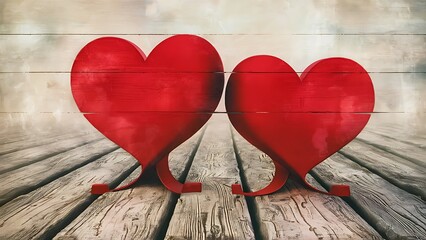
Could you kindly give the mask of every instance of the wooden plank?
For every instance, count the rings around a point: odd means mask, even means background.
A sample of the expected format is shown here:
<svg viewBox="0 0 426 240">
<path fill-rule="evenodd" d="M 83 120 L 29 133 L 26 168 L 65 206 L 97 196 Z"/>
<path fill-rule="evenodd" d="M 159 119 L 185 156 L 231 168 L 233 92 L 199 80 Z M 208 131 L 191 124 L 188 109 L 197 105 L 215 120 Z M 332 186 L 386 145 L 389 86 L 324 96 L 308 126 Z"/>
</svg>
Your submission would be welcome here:
<svg viewBox="0 0 426 240">
<path fill-rule="evenodd" d="M 0 186 L 0 205 L 1 205 L 22 194 L 27 193 L 52 181 L 96 159 L 117 149 L 119 147 L 107 139 L 101 139 L 101 140 L 90 143 L 45 159 L 40 161 L 15 170 L 0 174 L 0 182 L 3 182 Z"/>
<path fill-rule="evenodd" d="M 43 98 L 44 91 L 38 89 L 39 94 L 33 95 L 29 92 L 25 93 L 21 86 L 33 86 L 38 84 L 32 81 L 16 85 L 11 84 L 13 81 L 1 86 L 3 90 L 2 97 L 9 100 L 0 104 L 2 111 L 7 111 L 8 105 L 16 104 L 16 108 L 9 112 L 0 112 L 0 138 L 0 145 L 14 142 L 25 141 L 32 139 L 41 139 L 54 135 L 58 136 L 72 133 L 76 134 L 91 133 L 98 132 L 84 118 L 81 113 L 64 113 L 68 110 L 60 103 L 67 102 L 74 105 L 74 103 L 51 92 Z M 57 105 L 55 111 L 48 113 L 35 113 L 37 104 L 45 105 Z M 19 98 L 15 96 L 11 97 L 9 93 L 13 92 L 17 93 L 17 91 L 9 91 L 12 85 L 17 88 L 22 90 Z M 33 109 L 28 113 L 28 108 L 20 108 L 24 105 Z M 53 88 L 60 92 L 67 91 L 57 88 Z M 50 103 L 39 100 L 47 98 Z M 53 84 L 48 84 L 43 86 L 49 88 Z M 65 112 L 58 111 L 59 107 Z M 21 81 L 17 77 L 15 81 Z M 27 103 L 31 100 L 31 104 Z"/>
<path fill-rule="evenodd" d="M 17 142 L 8 143 L 0 145 L 0 155 L 9 153 L 14 152 L 25 149 L 39 146 L 44 145 L 50 144 L 53 142 L 57 142 L 72 138 L 79 137 L 83 137 L 88 134 L 86 133 L 62 133 L 54 132 L 56 133 L 52 133 L 45 136 L 36 136 L 28 137 L 25 139 L 21 141 Z"/>
<path fill-rule="evenodd" d="M 390 3 L 377 0 L 372 0 L 367 3 L 339 1 L 318 1 L 314 2 L 306 1 L 301 2 L 297 0 L 262 2 L 252 0 L 248 1 L 225 1 L 218 3 L 214 1 L 205 1 L 201 2 L 188 0 L 178 1 L 146 1 L 130 0 L 120 4 L 113 0 L 105 1 L 102 5 L 82 0 L 69 1 L 62 3 L 50 0 L 26 1 L 2 0 L 2 13 L 4 17 L 0 26 L 0 33 L 24 33 L 29 34 L 40 33 L 59 34 L 67 33 L 100 34 L 128 33 L 145 34 L 209 33 L 248 34 L 252 33 L 279 34 L 285 33 L 316 34 L 336 33 L 340 34 L 397 33 L 424 33 L 425 15 L 425 3 L 421 0 L 395 0 Z M 301 16 L 309 16 L 309 18 L 297 19 Z"/>
<path fill-rule="evenodd" d="M 167 190 L 157 178 L 147 179 L 136 187 L 130 189 L 117 192 L 110 192 L 100 197 L 83 212 L 70 224 L 57 235 L 54 239 L 82 239 L 86 238 L 101 239 L 160 239 L 162 234 L 164 234 L 164 227 L 167 226 L 177 200 L 178 196 Z M 169 156 L 169 166 L 173 175 L 180 181 L 184 180 L 186 174 L 190 166 L 202 136 L 203 131 L 201 130 L 180 146 L 171 152 Z M 139 167 L 123 182 L 127 182 L 137 177 L 141 171 Z"/>
<path fill-rule="evenodd" d="M 414 163 L 420 165 L 418 166 L 426 167 L 426 149 L 420 148 L 419 147 L 404 143 L 397 140 L 386 138 L 382 136 L 372 133 L 363 132 L 357 136 L 357 140 L 358 139 L 366 143 L 374 146 L 388 152 L 400 157 L 404 158 Z"/>
<path fill-rule="evenodd" d="M 32 99 L 31 111 L 40 112 L 67 112 L 59 122 L 63 122 L 60 129 L 66 129 L 72 127 L 77 123 L 85 129 L 91 129 L 89 124 L 84 125 L 84 117 L 78 116 L 79 112 L 73 99 L 70 87 L 69 73 L 14 73 L 6 74 L 0 74 L 0 87 L 4 89 L 3 97 L 9 100 L 1 106 L 4 112 L 24 112 L 28 111 L 29 106 L 26 99 Z M 375 112 L 384 112 L 380 115 L 385 115 L 392 119 L 395 115 L 389 115 L 387 112 L 426 112 L 426 95 L 422 93 L 426 92 L 426 74 L 416 73 L 370 73 L 376 92 Z M 311 63 L 310 60 L 315 61 L 323 57 L 327 56 L 327 52 L 317 58 L 313 57 L 309 60 L 303 58 L 299 59 L 296 54 L 288 56 L 282 56 L 284 60 L 292 64 L 299 64 L 299 66 L 294 66 L 297 70 L 302 71 Z M 227 57 L 224 63 L 228 70 L 232 70 L 238 62 L 250 55 L 247 54 L 239 54 L 234 52 L 232 58 Z M 54 120 L 41 121 L 31 127 L 27 126 L 27 130 L 44 126 L 46 121 L 55 122 Z M 377 126 L 383 119 L 381 118 L 376 120 L 374 115 L 369 123 L 369 126 Z M 70 58 L 69 63 L 65 63 L 60 67 L 67 67 L 66 71 L 69 71 L 72 63 Z M 223 103 L 216 111 L 226 111 Z M 231 46 L 227 46 L 222 51 L 231 51 Z M 237 46 L 245 46 L 243 40 L 241 44 L 237 42 Z M 418 120 L 410 121 L 422 123 L 420 116 Z M 22 117 L 16 119 L 16 122 L 20 122 Z M 57 103 L 57 99 L 61 99 L 60 104 Z M 408 113 L 404 115 L 412 116 L 412 113 Z M 230 76 L 226 73 L 225 80 Z M 270 54 L 276 55 L 272 50 Z M 369 72 L 374 70 L 366 68 Z M 145 50 L 143 43 L 141 47 Z M 81 131 L 78 127 L 74 129 Z M 260 54 L 260 52 L 254 53 L 252 54 Z M 74 53 L 71 57 L 75 57 Z M 25 88 L 19 86 L 26 86 Z M 341 54 L 337 52 L 335 54 Z"/>
<path fill-rule="evenodd" d="M 3 149 L 4 145 L 15 144 L 18 142 L 26 141 L 36 139 L 41 139 L 41 138 L 57 136 L 63 134 L 67 134 L 66 132 L 62 131 L 37 132 L 35 133 L 33 132 L 29 129 L 24 129 L 20 126 L 12 126 L 8 127 L 5 127 L 5 132 L 4 130 L 0 136 L 0 145 Z"/>
<path fill-rule="evenodd" d="M 337 184 L 349 184 L 351 188 L 351 195 L 348 200 L 360 214 L 366 220 L 383 236 L 388 239 L 423 239 L 426 234 L 426 203 L 419 197 L 411 194 L 391 184 L 377 175 L 372 173 L 365 168 L 337 153 L 317 166 L 312 172 L 315 177 L 329 187 L 330 183 Z"/>
<path fill-rule="evenodd" d="M 426 188 L 425 190 L 426 182 L 426 168 L 422 167 L 407 160 L 394 155 L 388 152 L 369 145 L 356 139 L 344 147 L 340 152 L 344 156 L 349 158 L 364 167 L 395 185 L 409 192 L 419 196 L 426 201 Z"/>
<path fill-rule="evenodd" d="M 65 151 L 68 151 L 91 142 L 104 138 L 97 133 L 95 134 L 90 134 L 82 136 L 75 137 L 58 142 L 54 142 L 49 144 L 24 149 L 19 151 L 13 152 L 0 156 L 0 173 L 4 173 L 30 164 L 44 159 L 61 153 Z"/>
<path fill-rule="evenodd" d="M 230 185 L 240 182 L 236 159 L 232 145 L 231 135 L 228 122 L 225 115 L 214 115 L 209 123 L 205 135 L 196 154 L 188 176 L 186 181 L 199 181 L 203 183 L 203 191 L 200 193 L 186 193 L 181 195 L 178 201 L 174 212 L 169 224 L 165 239 L 254 239 L 254 234 L 246 202 L 243 197 L 231 194 Z"/>
<path fill-rule="evenodd" d="M 111 153 L 50 183 L 31 192 L 15 199 L 0 207 L 0 239 L 49 239 L 53 237 L 76 216 L 97 198 L 90 194 L 90 184 L 104 182 L 115 186 L 131 173 L 136 167 L 136 160 L 126 153 L 118 153 Z"/>
<path fill-rule="evenodd" d="M 394 113 L 372 114 L 366 129 L 375 132 L 376 129 L 383 129 L 388 132 L 392 132 L 393 134 L 397 134 L 395 138 L 403 137 L 407 135 L 415 136 L 422 139 L 422 143 L 426 138 L 426 126 L 424 123 L 424 119 L 426 119 L 426 111 L 420 111 L 418 112 Z M 426 103 L 425 101 L 413 101 L 410 103 L 417 103 L 420 105 Z M 415 92 L 410 91 L 406 94 L 410 94 Z M 421 81 L 425 83 L 422 83 L 426 85 L 426 81 Z M 424 78 L 425 80 L 426 73 Z M 424 90 L 421 91 L 424 92 Z"/>
<path fill-rule="evenodd" d="M 254 217 L 258 227 L 259 235 L 260 239 L 381 239 L 380 235 L 367 223 L 348 205 L 340 198 L 323 194 L 309 190 L 304 187 L 297 181 L 290 178 L 283 189 L 273 194 L 253 198 L 252 218 Z M 243 181 L 250 191 L 257 190 L 267 185 L 272 179 L 274 172 L 274 167 L 271 159 L 264 153 L 260 151 L 245 140 L 234 129 L 233 134 L 234 143 L 237 151 L 238 159 L 242 167 L 242 171 Z M 307 180 L 317 187 L 322 188 L 309 174 Z"/>
<path fill-rule="evenodd" d="M 203 35 L 199 35 L 206 39 L 217 49 L 225 63 L 224 70 L 230 73 L 238 63 L 249 56 L 264 54 L 273 55 L 281 58 L 291 65 L 298 72 L 302 71 L 312 63 L 320 59 L 336 56 L 343 56 L 359 62 L 367 71 L 380 73 L 384 72 L 393 73 L 417 72 L 422 73 L 426 71 L 421 64 L 426 53 L 426 48 L 422 47 L 426 39 L 426 35 L 294 35 L 271 35 L 267 37 L 260 35 L 245 35 L 241 36 L 227 35 Z M 24 35 L 0 36 L 0 43 L 9 50 L 0 55 L 1 68 L 0 72 L 10 72 L 15 73 L 40 72 L 69 73 L 76 55 L 87 43 L 101 36 L 83 35 L 58 35 L 52 36 Z M 131 41 L 138 46 L 147 54 L 160 42 L 173 35 L 126 35 L 121 37 Z M 56 87 L 64 87 L 65 82 L 56 84 L 54 88 L 44 90 L 60 96 L 65 92 L 54 91 Z M 13 77 L 1 77 L 0 86 L 5 87 L 13 81 Z M 40 85 L 24 85 L 28 92 L 34 92 L 40 89 Z M 21 47 L 26 44 L 37 46 L 29 55 L 26 47 Z M 404 84 L 400 77 L 397 83 Z M 66 51 L 58 51 L 58 49 L 66 49 Z M 69 78 L 68 74 L 61 78 Z M 43 81 L 51 81 L 51 77 Z M 48 41 L 49 44 L 41 44 Z"/>
<path fill-rule="evenodd" d="M 374 133 L 383 137 L 385 138 L 383 139 L 389 138 L 393 140 L 399 141 L 404 143 L 413 145 L 417 147 L 425 149 L 426 147 L 426 138 L 421 135 L 417 134 L 415 135 L 409 134 L 405 132 L 399 132 L 395 131 L 396 126 L 392 128 L 380 128 L 376 127 L 363 130 L 370 133 Z"/>
</svg>

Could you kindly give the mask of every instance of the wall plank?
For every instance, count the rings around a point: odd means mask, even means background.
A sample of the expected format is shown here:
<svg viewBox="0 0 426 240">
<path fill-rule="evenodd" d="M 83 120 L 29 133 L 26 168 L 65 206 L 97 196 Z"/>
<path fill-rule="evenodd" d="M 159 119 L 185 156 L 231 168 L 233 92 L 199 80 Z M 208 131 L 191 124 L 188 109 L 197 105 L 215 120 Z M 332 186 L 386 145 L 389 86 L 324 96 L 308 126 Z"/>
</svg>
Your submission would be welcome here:
<svg viewBox="0 0 426 240">
<path fill-rule="evenodd" d="M 337 56 L 350 58 L 358 62 L 369 72 L 426 72 L 424 62 L 426 54 L 426 35 L 270 35 L 266 36 L 260 35 L 204 35 L 199 35 L 209 41 L 218 51 L 224 63 L 226 72 L 232 71 L 239 62 L 248 57 L 261 54 L 274 55 L 281 58 L 287 62 L 297 71 L 302 71 L 310 64 L 320 59 Z M 82 47 L 92 40 L 109 34 L 97 36 L 87 35 L 0 35 L 0 44 L 4 47 L 0 48 L 0 72 L 69 72 L 75 57 Z M 148 55 L 157 44 L 173 35 L 127 35 L 119 37 L 132 41 Z"/>
<path fill-rule="evenodd" d="M 4 113 L 12 112 L 31 113 L 49 112 L 52 113 L 78 113 L 79 111 L 74 101 L 71 90 L 70 83 L 70 77 L 68 73 L 10 73 L 8 74 L 0 74 L 0 111 Z M 376 100 L 374 112 L 390 112 L 407 113 L 426 112 L 426 77 L 426 73 L 370 73 L 375 89 Z M 226 111 L 224 104 L 224 95 L 217 110 L 222 112 Z M 225 74 L 226 81 L 230 74 Z"/>
<path fill-rule="evenodd" d="M 0 9 L 1 22 L 0 33 L 76 33 L 99 34 L 119 33 L 170 34 L 186 32 L 193 33 L 226 33 L 231 34 L 264 33 L 269 34 L 292 33 L 310 34 L 329 33 L 419 33 L 425 23 L 426 9 L 424 0 L 395 0 L 391 2 L 378 0 L 361 1 L 337 0 L 320 0 L 258 1 L 254 0 L 242 1 L 230 1 L 224 0 L 210 1 L 178 0 L 164 1 L 146 0 L 148 1 L 131 0 L 120 2 L 110 0 L 101 2 L 78 0 L 66 1 L 44 0 L 32 1 L 6 0 L 1 2 Z"/>
</svg>

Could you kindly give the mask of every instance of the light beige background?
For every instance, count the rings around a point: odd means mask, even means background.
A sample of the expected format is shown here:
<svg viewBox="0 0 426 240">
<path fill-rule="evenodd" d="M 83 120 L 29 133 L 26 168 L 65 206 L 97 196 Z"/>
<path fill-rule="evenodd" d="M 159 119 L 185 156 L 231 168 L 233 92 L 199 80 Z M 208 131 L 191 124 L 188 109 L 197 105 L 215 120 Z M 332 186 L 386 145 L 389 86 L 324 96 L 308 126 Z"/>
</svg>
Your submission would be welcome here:
<svg viewBox="0 0 426 240">
<path fill-rule="evenodd" d="M 350 58 L 358 62 L 371 73 L 376 92 L 376 108 L 372 121 L 385 121 L 406 124 L 410 131 L 421 131 L 426 110 L 426 0 L 293 0 L 287 1 L 267 0 L 228 0 L 190 1 L 166 0 L 152 1 L 130 0 L 121 1 L 113 0 L 1 0 L 0 6 L 0 117 L 2 126 L 10 127 L 17 126 L 29 130 L 45 131 L 57 125 L 61 127 L 90 127 L 81 116 L 72 98 L 69 81 L 69 72 L 75 56 L 86 43 L 101 36 L 117 36 L 133 41 L 147 54 L 161 41 L 174 34 L 188 33 L 200 35 L 212 43 L 221 55 L 226 71 L 230 72 L 244 58 L 258 54 L 268 54 L 280 57 L 300 72 L 311 63 L 322 58 L 337 56 Z M 225 111 L 223 100 L 217 111 Z"/>
</svg>

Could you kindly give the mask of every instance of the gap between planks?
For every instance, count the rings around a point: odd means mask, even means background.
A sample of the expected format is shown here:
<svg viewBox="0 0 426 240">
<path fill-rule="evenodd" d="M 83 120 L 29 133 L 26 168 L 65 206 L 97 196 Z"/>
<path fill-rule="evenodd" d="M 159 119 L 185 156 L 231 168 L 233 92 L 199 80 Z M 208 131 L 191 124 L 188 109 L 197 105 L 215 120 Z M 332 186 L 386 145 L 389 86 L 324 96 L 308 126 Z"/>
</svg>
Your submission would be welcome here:
<svg viewBox="0 0 426 240">
<path fill-rule="evenodd" d="M 260 239 L 377 239 L 381 239 L 380 235 L 367 223 L 349 206 L 340 198 L 327 195 L 312 191 L 307 189 L 303 186 L 297 180 L 290 178 L 282 189 L 272 194 L 263 196 L 253 197 L 247 197 L 252 206 L 252 218 Z M 257 190 L 267 185 L 272 179 L 274 172 L 274 167 L 271 159 L 264 153 L 257 149 L 240 136 L 234 129 L 233 132 L 233 137 L 237 158 L 240 164 L 240 168 L 244 187 L 250 191 Z M 308 175 L 308 180 L 314 185 L 321 188 L 315 180 Z"/>
<path fill-rule="evenodd" d="M 342 155 L 351 160 L 366 168 L 373 173 L 378 175 L 389 182 L 406 191 L 419 196 L 424 200 L 426 200 L 426 192 L 425 188 L 426 184 L 426 170 L 425 168 L 405 159 L 393 154 L 371 145 L 369 145 L 364 142 L 357 139 L 355 139 L 339 151 Z"/>
<path fill-rule="evenodd" d="M 3 184 L 0 187 L 0 206 L 20 195 L 28 193 L 51 182 L 58 178 L 63 176 L 81 167 L 98 159 L 98 158 L 110 153 L 119 147 L 107 139 L 102 139 L 70 150 L 17 169 L 0 174 L 0 180 Z"/>
<path fill-rule="evenodd" d="M 90 194 L 90 190 L 91 184 L 95 183 L 104 182 L 108 183 L 113 187 L 117 185 L 134 170 L 137 166 L 135 159 L 128 154 L 117 150 L 90 163 L 27 194 L 19 196 L 0 207 L 0 239 L 50 239 L 95 200 L 97 197 Z"/>
<path fill-rule="evenodd" d="M 348 184 L 351 188 L 351 196 L 345 199 L 359 214 L 383 236 L 387 239 L 422 239 L 426 234 L 426 206 L 425 201 L 418 196 L 413 195 L 394 185 L 363 167 L 340 154 L 341 153 L 337 153 L 315 167 L 311 172 L 315 179 L 327 188 L 334 184 Z"/>
<path fill-rule="evenodd" d="M 154 173 L 154 178 L 147 181 L 144 179 L 136 186 L 129 189 L 116 192 L 106 193 L 100 197 L 59 233 L 55 237 L 56 240 L 89 238 L 104 239 L 161 239 L 163 238 L 177 200 L 178 196 L 167 190 L 155 176 Z M 184 180 L 186 176 L 204 133 L 204 128 L 169 154 L 169 163 L 172 174 L 180 181 Z M 140 169 L 133 172 L 122 184 L 127 183 L 139 175 Z"/>
<path fill-rule="evenodd" d="M 186 193 L 181 195 L 177 203 L 166 234 L 165 239 L 244 239 L 247 240 L 255 238 L 247 204 L 244 197 L 231 194 L 231 184 L 239 183 L 240 179 L 237 164 L 234 153 L 229 125 L 226 116 L 214 115 L 210 121 L 204 137 L 196 154 L 188 176 L 186 181 L 199 181 L 203 183 L 203 191 L 200 193 Z"/>
<path fill-rule="evenodd" d="M 83 146 L 87 144 L 105 138 L 97 134 L 89 134 L 83 136 L 75 137 L 58 142 L 53 142 L 49 144 L 28 148 L 19 151 L 13 152 L 6 154 L 0 156 L 0 168 L 1 166 L 0 174 L 26 166 L 59 154 L 63 152 L 67 151 Z"/>
</svg>

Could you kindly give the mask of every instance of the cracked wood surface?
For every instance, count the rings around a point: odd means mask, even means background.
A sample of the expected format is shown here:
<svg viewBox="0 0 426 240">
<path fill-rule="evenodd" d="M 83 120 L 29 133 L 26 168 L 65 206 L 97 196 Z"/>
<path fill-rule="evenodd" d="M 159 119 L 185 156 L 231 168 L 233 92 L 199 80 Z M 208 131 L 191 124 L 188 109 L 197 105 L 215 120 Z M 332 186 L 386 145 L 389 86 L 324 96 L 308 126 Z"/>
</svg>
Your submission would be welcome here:
<svg viewBox="0 0 426 240">
<path fill-rule="evenodd" d="M 405 143 L 391 138 L 386 138 L 377 134 L 373 133 L 366 132 L 362 132 L 356 137 L 366 143 L 367 143 L 376 147 L 384 150 L 413 162 L 425 168 L 426 166 L 426 149 L 424 148 Z"/>
<path fill-rule="evenodd" d="M 57 142 L 53 142 L 49 144 L 27 148 L 19 151 L 13 152 L 6 154 L 0 156 L 0 167 L 1 165 L 0 173 L 19 168 L 44 159 L 61 153 L 65 151 L 73 149 L 84 145 L 93 141 L 103 139 L 103 137 L 98 134 L 89 134 L 87 135 L 79 136 Z"/>
<path fill-rule="evenodd" d="M 419 196 L 426 200 L 426 168 L 425 168 L 405 159 L 373 146 L 369 145 L 355 138 L 351 143 L 342 148 L 339 152 L 350 159 L 390 182 L 391 183 L 409 192 Z"/>
<path fill-rule="evenodd" d="M 165 239 L 254 239 L 254 234 L 250 217 L 247 205 L 245 198 L 231 193 L 231 184 L 240 182 L 239 173 L 232 143 L 230 128 L 226 116 L 220 115 L 215 115 L 209 122 L 204 136 L 195 157 L 186 181 L 199 181 L 203 183 L 203 191 L 200 193 L 188 193 L 182 194 L 178 200 L 172 217 L 169 224 Z"/>
<path fill-rule="evenodd" d="M 259 226 L 259 233 L 262 239 L 379 239 L 382 237 L 348 205 L 340 198 L 319 193 L 305 188 L 300 182 L 293 179 L 289 179 L 283 188 L 279 191 L 270 195 L 254 197 L 254 208 L 252 210 Z M 267 185 L 271 180 L 274 173 L 274 167 L 272 161 L 267 155 L 256 148 L 244 139 L 234 129 L 233 138 L 236 146 L 238 158 L 241 163 L 244 179 L 248 179 L 247 184 L 248 189 L 252 191 L 257 190 Z M 320 188 L 322 187 L 308 174 L 308 180 L 314 185 Z"/>
<path fill-rule="evenodd" d="M 54 237 L 51 235 L 58 230 L 64 228 L 78 213 L 92 202 L 96 197 L 90 194 L 91 184 L 104 182 L 116 185 L 118 180 L 122 180 L 135 165 L 136 160 L 127 153 L 119 152 L 113 152 L 92 162 L 29 193 L 18 197 L 8 202 L 4 205 L 0 207 L 0 239 L 48 239 Z"/>
<path fill-rule="evenodd" d="M 0 205 L 20 195 L 28 192 L 53 180 L 96 159 L 101 156 L 116 150 L 119 147 L 107 139 L 102 139 L 76 148 L 42 160 L 38 162 L 10 171 L 0 174 L 0 182 L 3 182 L 0 186 Z"/>
<path fill-rule="evenodd" d="M 312 173 L 326 185 L 344 183 L 350 185 L 351 189 L 351 195 L 348 199 L 362 216 L 367 221 L 380 233 L 388 239 L 422 239 L 426 234 L 426 204 L 424 200 L 399 188 L 354 162 L 346 158 L 338 152 L 313 169 Z"/>
<path fill-rule="evenodd" d="M 158 239 L 164 230 L 163 228 L 168 225 L 169 218 L 173 210 L 176 203 L 177 195 L 167 190 L 155 176 L 153 179 L 144 178 L 136 187 L 129 189 L 116 192 L 110 192 L 101 196 L 97 199 L 72 222 L 54 238 L 58 240 L 73 239 L 83 239 L 87 238 L 94 239 Z M 189 168 L 202 136 L 203 130 L 200 131 L 180 146 L 171 152 L 169 156 L 169 166 L 172 173 L 178 180 L 182 181 L 184 177 L 184 171 Z M 126 183 L 137 177 L 141 171 L 138 167 L 122 184 Z M 117 231 L 117 229 L 122 229 L 122 231 Z"/>
</svg>

